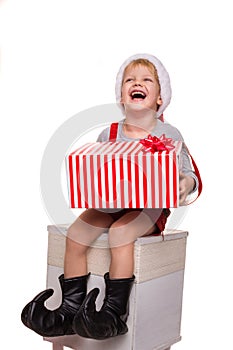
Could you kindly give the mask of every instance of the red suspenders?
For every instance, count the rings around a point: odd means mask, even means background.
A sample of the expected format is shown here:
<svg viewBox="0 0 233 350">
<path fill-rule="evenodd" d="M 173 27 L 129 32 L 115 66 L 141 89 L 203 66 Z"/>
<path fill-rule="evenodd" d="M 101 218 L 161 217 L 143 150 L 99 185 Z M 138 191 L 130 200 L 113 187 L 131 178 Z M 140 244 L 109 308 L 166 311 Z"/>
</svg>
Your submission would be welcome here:
<svg viewBox="0 0 233 350">
<path fill-rule="evenodd" d="M 114 142 L 116 141 L 118 128 L 118 123 L 112 123 L 110 127 L 109 140 L 109 141 Z"/>
</svg>

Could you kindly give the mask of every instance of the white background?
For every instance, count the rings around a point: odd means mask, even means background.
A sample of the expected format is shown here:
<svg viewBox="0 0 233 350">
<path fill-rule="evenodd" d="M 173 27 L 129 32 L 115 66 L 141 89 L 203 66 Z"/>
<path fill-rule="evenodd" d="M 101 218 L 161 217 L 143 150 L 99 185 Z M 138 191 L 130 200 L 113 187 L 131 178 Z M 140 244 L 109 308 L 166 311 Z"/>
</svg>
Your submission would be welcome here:
<svg viewBox="0 0 233 350">
<path fill-rule="evenodd" d="M 1 200 L 1 339 L 6 341 L 5 349 L 14 348 L 10 343 L 15 340 L 18 348 L 26 350 L 51 349 L 51 346 L 21 324 L 20 315 L 22 306 L 45 287 L 46 273 L 47 236 L 46 227 L 50 222 L 42 203 L 40 192 L 40 165 L 44 150 L 54 131 L 66 120 L 81 111 L 94 106 L 115 101 L 114 89 L 116 73 L 122 62 L 130 55 L 140 52 L 150 53 L 160 58 L 170 73 L 173 91 L 173 99 L 165 114 L 167 120 L 180 129 L 199 166 L 202 175 L 204 187 L 202 196 L 190 209 L 180 227 L 190 232 L 188 240 L 182 324 L 182 341 L 174 346 L 174 350 L 227 349 L 232 347 L 232 248 L 233 238 L 231 215 L 232 195 L 232 177 L 229 170 L 232 157 L 232 135 L 229 123 L 232 118 L 232 89 L 233 69 L 231 1 L 187 1 L 183 0 L 137 1 L 126 1 L 24 0 L 19 1 L 1 0 L 0 4 L 1 12 L 0 24 L 1 44 Z"/>
</svg>

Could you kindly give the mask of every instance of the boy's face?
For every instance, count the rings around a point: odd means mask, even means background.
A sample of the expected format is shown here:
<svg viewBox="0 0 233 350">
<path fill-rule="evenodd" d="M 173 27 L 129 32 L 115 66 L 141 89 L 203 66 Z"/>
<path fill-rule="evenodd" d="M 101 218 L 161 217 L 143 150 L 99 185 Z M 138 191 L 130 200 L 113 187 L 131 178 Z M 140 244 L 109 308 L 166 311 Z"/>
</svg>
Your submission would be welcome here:
<svg viewBox="0 0 233 350">
<path fill-rule="evenodd" d="M 138 109 L 139 106 L 143 108 L 152 109 L 157 112 L 158 106 L 162 104 L 162 100 L 160 94 L 160 88 L 158 83 L 153 73 L 146 67 L 142 65 L 138 65 L 138 66 L 126 68 L 123 79 L 122 90 L 121 89 L 122 94 L 121 101 L 123 105 L 128 105 L 131 109 L 135 107 Z"/>
</svg>

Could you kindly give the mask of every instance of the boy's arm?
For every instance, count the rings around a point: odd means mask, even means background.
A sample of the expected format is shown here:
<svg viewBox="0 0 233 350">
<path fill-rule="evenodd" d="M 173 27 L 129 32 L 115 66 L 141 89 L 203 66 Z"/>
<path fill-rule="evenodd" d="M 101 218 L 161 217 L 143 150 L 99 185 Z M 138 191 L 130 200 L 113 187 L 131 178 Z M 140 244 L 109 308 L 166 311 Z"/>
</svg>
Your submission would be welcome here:
<svg viewBox="0 0 233 350">
<path fill-rule="evenodd" d="M 193 177 L 188 175 L 183 174 L 185 173 L 180 172 L 179 177 L 179 204 L 181 205 L 185 204 L 185 201 L 188 195 L 193 192 L 193 191 L 195 187 L 195 181 Z"/>
<path fill-rule="evenodd" d="M 187 149 L 185 145 L 183 145 L 181 155 L 181 167 L 179 177 L 179 193 L 180 205 L 184 205 L 187 197 L 190 194 L 194 192 L 198 189 L 199 184 L 197 176 L 193 170 L 192 169 L 190 161 L 190 157 L 189 157 Z"/>
<path fill-rule="evenodd" d="M 180 179 L 181 184 L 182 192 L 181 196 L 183 197 L 183 191 L 188 194 L 194 192 L 198 189 L 199 185 L 198 177 L 197 176 L 193 170 L 192 165 L 191 167 L 190 157 L 188 153 L 186 145 L 185 145 L 183 137 L 179 130 L 170 124 L 168 123 L 158 123 L 158 124 L 160 128 L 160 134 L 165 133 L 166 136 L 173 139 L 174 140 L 178 140 L 183 142 L 182 147 L 180 158 L 180 164 L 179 168 L 181 176 Z M 186 176 L 187 178 L 184 177 Z"/>
<path fill-rule="evenodd" d="M 107 128 L 103 130 L 99 135 L 97 139 L 97 142 L 104 142 L 109 140 L 109 128 Z"/>
</svg>

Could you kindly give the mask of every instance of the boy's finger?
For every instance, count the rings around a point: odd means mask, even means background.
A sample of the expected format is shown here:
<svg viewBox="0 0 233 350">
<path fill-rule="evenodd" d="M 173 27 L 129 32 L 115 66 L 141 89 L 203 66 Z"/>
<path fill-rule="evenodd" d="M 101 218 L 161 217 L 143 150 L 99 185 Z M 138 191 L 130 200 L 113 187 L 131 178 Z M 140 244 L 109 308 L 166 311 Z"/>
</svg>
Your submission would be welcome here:
<svg viewBox="0 0 233 350">
<path fill-rule="evenodd" d="M 179 204 L 182 205 L 185 201 L 186 196 L 184 194 L 180 196 L 179 200 Z"/>
</svg>

